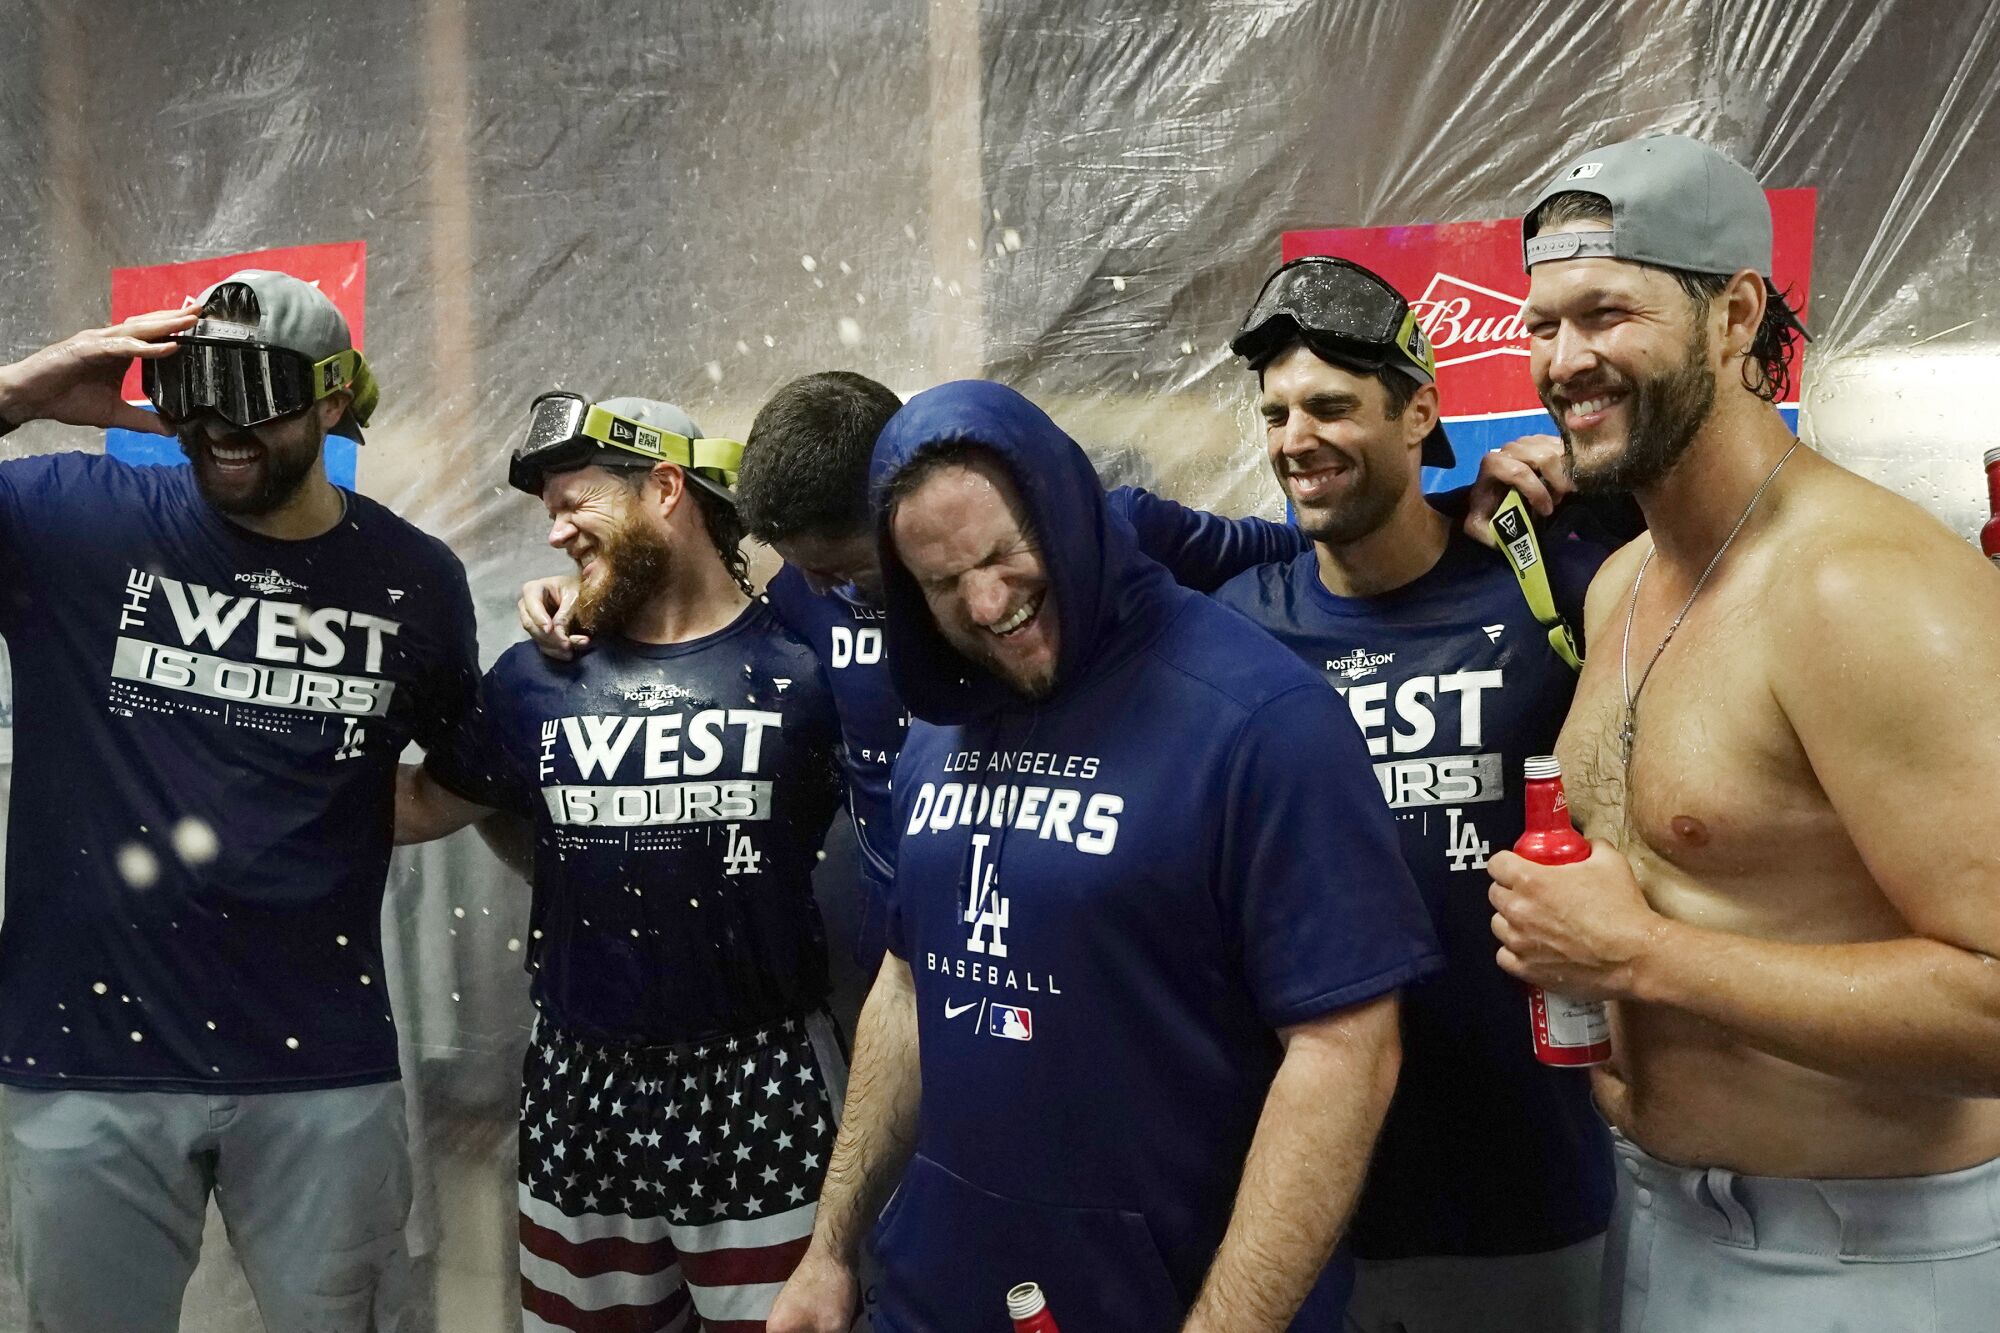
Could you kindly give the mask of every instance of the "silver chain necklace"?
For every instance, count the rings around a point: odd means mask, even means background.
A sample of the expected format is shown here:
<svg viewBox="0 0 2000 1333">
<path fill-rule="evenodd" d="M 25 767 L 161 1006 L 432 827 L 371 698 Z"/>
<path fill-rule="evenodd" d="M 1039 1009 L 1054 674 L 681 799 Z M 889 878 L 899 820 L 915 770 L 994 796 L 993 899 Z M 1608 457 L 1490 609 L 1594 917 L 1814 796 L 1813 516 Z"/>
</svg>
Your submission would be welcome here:
<svg viewBox="0 0 2000 1333">
<path fill-rule="evenodd" d="M 1642 561 L 1633 583 L 1623 635 L 1620 666 L 1625 708 L 1619 735 L 1621 759 L 1629 775 L 1635 736 L 1638 699 L 1658 662 L 1708 580 L 1748 521 L 1760 500 L 1799 445 L 1796 438 L 1754 493 L 1734 526 L 1700 575 L 1686 600 L 1671 621 L 1642 674 L 1636 689 L 1632 686 L 1629 671 L 1629 645 L 1643 578 L 1657 548 L 1649 549 Z"/>
</svg>

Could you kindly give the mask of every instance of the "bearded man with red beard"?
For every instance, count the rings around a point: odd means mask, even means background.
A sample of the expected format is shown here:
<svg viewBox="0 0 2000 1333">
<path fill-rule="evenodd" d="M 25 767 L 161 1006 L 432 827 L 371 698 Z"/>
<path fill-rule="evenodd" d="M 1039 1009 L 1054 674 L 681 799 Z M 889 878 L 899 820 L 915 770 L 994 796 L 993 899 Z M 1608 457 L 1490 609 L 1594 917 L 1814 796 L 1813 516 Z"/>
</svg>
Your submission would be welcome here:
<svg viewBox="0 0 2000 1333">
<path fill-rule="evenodd" d="M 837 723 L 823 674 L 810 649 L 749 594 L 732 491 L 742 445 L 708 437 L 677 406 L 629 397 L 595 403 L 557 392 L 537 399 L 509 481 L 543 500 L 552 523 L 547 541 L 575 561 L 581 586 L 575 614 L 597 647 L 576 661 L 554 661 L 525 641 L 500 656 L 459 733 L 407 774 L 398 814 L 398 841 L 434 838 L 500 810 L 534 823 L 532 942 L 527 961 L 540 1018 L 524 1069 L 519 1182 L 524 1327 L 597 1330 L 615 1306 L 635 1328 L 762 1327 L 771 1299 L 804 1248 L 846 1078 L 845 1056 L 827 1012 L 827 950 L 810 877 L 840 794 Z"/>
</svg>

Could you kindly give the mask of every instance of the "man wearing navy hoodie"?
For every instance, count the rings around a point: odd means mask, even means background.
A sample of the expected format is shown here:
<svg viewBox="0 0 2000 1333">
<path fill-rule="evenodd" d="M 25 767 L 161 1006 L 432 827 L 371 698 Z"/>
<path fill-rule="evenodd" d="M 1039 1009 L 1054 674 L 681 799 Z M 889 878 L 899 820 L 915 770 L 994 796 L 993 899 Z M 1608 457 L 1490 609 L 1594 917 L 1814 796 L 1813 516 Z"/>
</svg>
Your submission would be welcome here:
<svg viewBox="0 0 2000 1333">
<path fill-rule="evenodd" d="M 768 1321 L 772 1333 L 847 1329 L 862 1232 L 899 1176 L 902 1183 L 874 1238 L 884 1275 L 875 1326 L 887 1333 L 1004 1333 L 1008 1288 L 1034 1280 L 1068 1333 L 1178 1329 L 1234 1333 L 1337 1327 L 1350 1271 L 1329 1260 L 1354 1200 L 1399 1068 L 1396 989 L 1436 969 L 1439 955 L 1357 730 L 1336 696 L 1288 651 L 1143 557 L 1079 448 L 1024 397 L 998 384 L 968 380 L 917 395 L 878 440 L 872 468 L 892 673 L 915 722 L 896 766 L 892 812 L 900 839 L 883 966 L 862 1017 L 849 1099 L 810 1248 Z"/>
</svg>

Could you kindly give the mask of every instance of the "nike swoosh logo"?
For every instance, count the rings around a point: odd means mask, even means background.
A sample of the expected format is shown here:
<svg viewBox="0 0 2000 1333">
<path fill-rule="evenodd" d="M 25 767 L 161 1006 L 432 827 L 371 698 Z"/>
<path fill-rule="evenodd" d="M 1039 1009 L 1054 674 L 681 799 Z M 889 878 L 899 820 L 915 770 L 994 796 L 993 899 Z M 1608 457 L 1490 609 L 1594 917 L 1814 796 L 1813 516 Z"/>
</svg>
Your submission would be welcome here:
<svg viewBox="0 0 2000 1333">
<path fill-rule="evenodd" d="M 947 1019 L 952 1019 L 964 1013 L 977 1005 L 977 1001 L 954 1007 L 948 999 L 945 1005 L 945 1015 Z"/>
</svg>

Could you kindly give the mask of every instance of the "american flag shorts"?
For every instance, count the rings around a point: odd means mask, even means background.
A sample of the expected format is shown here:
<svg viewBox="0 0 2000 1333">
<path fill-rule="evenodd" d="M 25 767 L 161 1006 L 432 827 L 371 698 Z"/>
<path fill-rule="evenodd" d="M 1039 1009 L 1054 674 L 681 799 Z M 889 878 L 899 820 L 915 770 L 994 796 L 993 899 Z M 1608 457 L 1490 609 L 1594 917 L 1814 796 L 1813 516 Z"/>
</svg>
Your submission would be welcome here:
<svg viewBox="0 0 2000 1333">
<path fill-rule="evenodd" d="M 846 1061 L 830 1018 L 815 1013 L 695 1044 L 637 1048 L 578 1038 L 541 1022 L 525 1058 L 518 1171 L 522 1318 L 524 1333 L 566 1329 L 582 1333 L 749 1333 L 762 1330 L 770 1306 L 807 1246 L 845 1084 Z"/>
</svg>

